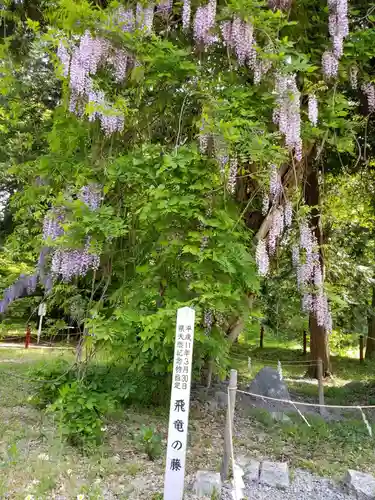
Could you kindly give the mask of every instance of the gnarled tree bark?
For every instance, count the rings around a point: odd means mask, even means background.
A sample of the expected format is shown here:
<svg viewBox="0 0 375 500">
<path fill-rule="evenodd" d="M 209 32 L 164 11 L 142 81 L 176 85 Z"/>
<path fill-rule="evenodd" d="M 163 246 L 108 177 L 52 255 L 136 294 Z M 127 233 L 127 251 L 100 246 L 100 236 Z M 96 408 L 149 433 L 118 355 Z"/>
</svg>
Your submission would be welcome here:
<svg viewBox="0 0 375 500">
<path fill-rule="evenodd" d="M 319 205 L 320 197 L 318 171 L 313 165 L 309 165 L 306 172 L 306 179 L 304 187 L 304 195 L 306 204 L 311 207 L 310 226 L 315 235 L 319 245 L 319 253 L 323 279 L 324 281 L 324 274 L 323 235 Z M 310 313 L 309 318 L 310 342 L 310 360 L 316 362 L 318 358 L 323 360 L 323 374 L 325 377 L 331 374 L 330 352 L 329 351 L 328 333 L 324 327 L 318 324 L 314 313 Z M 308 368 L 308 375 L 317 379 L 317 366 L 315 362 Z"/>
</svg>

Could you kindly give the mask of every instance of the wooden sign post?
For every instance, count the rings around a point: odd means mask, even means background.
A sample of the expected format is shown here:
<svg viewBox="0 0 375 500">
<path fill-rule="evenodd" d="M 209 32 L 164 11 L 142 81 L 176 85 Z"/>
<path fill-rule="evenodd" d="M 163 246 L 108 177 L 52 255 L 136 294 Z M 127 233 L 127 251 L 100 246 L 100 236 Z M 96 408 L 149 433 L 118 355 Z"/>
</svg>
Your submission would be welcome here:
<svg viewBox="0 0 375 500">
<path fill-rule="evenodd" d="M 169 423 L 167 453 L 164 490 L 164 500 L 182 500 L 184 491 L 185 459 L 186 455 L 188 424 L 190 397 L 191 377 L 192 359 L 194 335 L 194 328 L 195 312 L 193 308 L 185 307 L 177 310 L 177 318 L 174 357 Z"/>
<path fill-rule="evenodd" d="M 43 302 L 39 304 L 38 310 L 38 314 L 40 318 L 39 320 L 39 324 L 37 336 L 37 344 L 39 344 L 40 340 L 41 332 L 42 328 L 42 324 L 43 316 L 47 315 L 46 314 L 46 303 L 43 303 Z"/>
</svg>

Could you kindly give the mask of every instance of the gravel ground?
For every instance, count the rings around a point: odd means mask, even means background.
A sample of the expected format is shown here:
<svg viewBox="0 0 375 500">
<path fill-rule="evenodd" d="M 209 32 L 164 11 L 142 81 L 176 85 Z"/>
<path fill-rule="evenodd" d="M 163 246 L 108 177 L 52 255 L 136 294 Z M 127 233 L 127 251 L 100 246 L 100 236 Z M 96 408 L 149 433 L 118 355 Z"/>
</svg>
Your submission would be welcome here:
<svg viewBox="0 0 375 500">
<path fill-rule="evenodd" d="M 352 494 L 345 493 L 343 489 L 328 479 L 317 477 L 306 471 L 300 470 L 294 471 L 294 478 L 289 488 L 285 490 L 269 487 L 255 482 L 247 486 L 245 493 L 245 498 L 250 500 L 357 500 L 357 496 Z M 228 487 L 224 486 L 222 496 L 222 500 L 233 500 Z"/>
</svg>

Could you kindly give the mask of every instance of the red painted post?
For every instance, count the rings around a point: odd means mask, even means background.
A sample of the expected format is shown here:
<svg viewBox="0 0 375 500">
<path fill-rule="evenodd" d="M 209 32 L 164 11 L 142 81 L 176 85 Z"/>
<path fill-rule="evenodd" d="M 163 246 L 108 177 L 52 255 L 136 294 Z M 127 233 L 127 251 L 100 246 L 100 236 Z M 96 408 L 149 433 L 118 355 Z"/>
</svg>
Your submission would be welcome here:
<svg viewBox="0 0 375 500">
<path fill-rule="evenodd" d="M 29 348 L 31 336 L 30 325 L 27 325 L 26 331 L 25 344 L 25 349 Z"/>
<path fill-rule="evenodd" d="M 263 349 L 264 339 L 264 329 L 263 324 L 260 329 L 260 348 Z"/>
</svg>

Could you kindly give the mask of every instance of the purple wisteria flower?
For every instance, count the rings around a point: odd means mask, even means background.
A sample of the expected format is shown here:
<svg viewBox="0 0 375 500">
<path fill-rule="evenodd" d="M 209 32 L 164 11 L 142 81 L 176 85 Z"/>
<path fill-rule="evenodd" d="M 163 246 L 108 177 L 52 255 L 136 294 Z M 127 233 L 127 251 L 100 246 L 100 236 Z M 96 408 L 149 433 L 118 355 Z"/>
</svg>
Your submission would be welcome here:
<svg viewBox="0 0 375 500">
<path fill-rule="evenodd" d="M 375 87 L 373 83 L 365 83 L 361 87 L 364 94 L 366 95 L 367 99 L 368 109 L 369 113 L 371 113 L 375 111 Z"/>
<path fill-rule="evenodd" d="M 184 0 L 183 3 L 182 22 L 183 26 L 183 30 L 188 30 L 190 26 L 191 14 L 191 1 L 189 0 Z"/>
<path fill-rule="evenodd" d="M 256 250 L 256 262 L 258 270 L 259 275 L 261 276 L 265 276 L 268 274 L 269 268 L 269 257 L 265 240 L 261 239 L 258 242 Z"/>
<path fill-rule="evenodd" d="M 69 282 L 74 277 L 84 276 L 90 269 L 95 270 L 99 269 L 100 260 L 99 256 L 89 251 L 89 239 L 88 241 L 83 249 L 61 249 L 59 248 L 55 250 L 52 256 L 51 271 L 54 276 L 60 276 L 64 281 Z"/>
<path fill-rule="evenodd" d="M 264 215 L 264 216 L 268 213 L 269 207 L 269 199 L 268 195 L 265 194 L 263 197 L 262 202 L 262 215 Z"/>
<path fill-rule="evenodd" d="M 199 6 L 196 12 L 194 20 L 194 37 L 197 43 L 201 44 L 205 47 L 208 47 L 213 44 L 217 41 L 217 37 L 212 33 L 215 27 L 216 9 L 216 0 L 209 0 L 208 4 L 204 6 Z"/>
<path fill-rule="evenodd" d="M 297 273 L 297 283 L 302 295 L 302 307 L 303 311 L 314 315 L 319 326 L 323 327 L 327 332 L 331 332 L 332 328 L 332 319 L 327 297 L 324 291 L 323 275 L 317 238 L 306 220 L 300 224 L 300 238 L 299 245 L 294 245 L 292 251 L 292 260 Z M 300 255 L 300 249 L 302 252 L 302 259 Z"/>
<path fill-rule="evenodd" d="M 253 34 L 253 26 L 249 23 L 242 20 L 239 17 L 235 17 L 233 21 L 226 21 L 221 24 L 221 29 L 224 45 L 233 49 L 236 55 L 238 63 L 241 65 L 247 63 L 251 68 L 254 61 L 254 55 L 256 55 L 254 47 L 255 42 Z"/>
<path fill-rule="evenodd" d="M 317 99 L 315 95 L 309 95 L 308 98 L 308 114 L 309 120 L 313 126 L 316 126 L 318 122 L 318 103 Z"/>
<path fill-rule="evenodd" d="M 134 30 L 135 24 L 135 18 L 134 13 L 132 9 L 126 9 L 125 10 L 123 6 L 120 6 L 117 11 L 116 14 L 116 20 L 119 25 L 124 32 L 131 32 Z"/>
<path fill-rule="evenodd" d="M 287 228 L 291 226 L 293 217 L 293 208 L 292 203 L 288 200 L 286 200 L 284 211 L 284 226 Z"/>
<path fill-rule="evenodd" d="M 7 288 L 4 291 L 3 298 L 0 302 L 0 313 L 5 313 L 11 303 L 18 299 L 31 294 L 34 293 L 37 287 L 38 276 L 36 273 L 28 276 L 22 275 L 21 274 L 20 278 Z"/>
<path fill-rule="evenodd" d="M 101 192 L 102 188 L 99 184 L 91 184 L 82 187 L 79 193 L 78 198 L 90 208 L 90 210 L 95 210 L 99 207 L 101 202 L 102 196 Z"/>
<path fill-rule="evenodd" d="M 173 4 L 173 0 L 160 0 L 156 7 L 156 11 L 164 15 L 169 15 L 172 10 Z"/>
<path fill-rule="evenodd" d="M 300 266 L 300 257 L 299 246 L 297 245 L 293 245 L 292 250 L 292 258 L 293 266 L 297 268 Z"/>
<path fill-rule="evenodd" d="M 44 219 L 43 224 L 43 239 L 46 240 L 48 239 L 55 240 L 64 234 L 64 230 L 62 226 L 65 216 L 64 209 L 61 208 L 57 209 L 52 209 L 48 211 Z"/>
<path fill-rule="evenodd" d="M 57 51 L 57 55 L 63 67 L 63 74 L 66 78 L 69 74 L 70 60 L 71 58 L 69 53 L 64 43 L 60 39 Z"/>
<path fill-rule="evenodd" d="M 276 165 L 272 164 L 270 167 L 269 175 L 270 191 L 270 200 L 274 200 L 278 198 L 282 192 L 282 185 L 280 175 L 278 169 Z"/>
<path fill-rule="evenodd" d="M 322 59 L 322 66 L 324 75 L 328 78 L 337 77 L 339 60 L 343 53 L 343 45 L 344 39 L 349 35 L 348 7 L 347 0 L 328 0 L 329 14 L 329 21 L 328 28 L 332 44 L 332 50 L 324 52 Z"/>
<path fill-rule="evenodd" d="M 323 53 L 322 60 L 322 64 L 323 72 L 327 79 L 328 78 L 333 78 L 337 76 L 338 72 L 338 60 L 335 56 L 331 51 L 327 51 Z"/>
<path fill-rule="evenodd" d="M 282 206 L 279 206 L 274 213 L 272 218 L 270 227 L 268 235 L 268 246 L 270 255 L 274 254 L 276 249 L 278 237 L 279 239 L 282 234 L 284 229 L 284 210 Z"/>
<path fill-rule="evenodd" d="M 284 75 L 278 74 L 276 77 L 276 84 L 275 88 L 276 98 L 276 107 L 273 116 L 274 121 L 279 127 L 280 132 L 285 136 L 285 141 L 286 145 L 290 151 L 294 151 L 294 155 L 299 162 L 302 158 L 301 122 L 300 113 L 300 93 L 297 88 L 295 75 Z"/>
<path fill-rule="evenodd" d="M 237 180 L 238 162 L 236 158 L 231 158 L 230 161 L 229 171 L 227 184 L 227 188 L 230 193 L 234 195 L 236 187 Z"/>
<path fill-rule="evenodd" d="M 138 2 L 136 8 L 136 22 L 137 28 L 143 31 L 147 34 L 151 33 L 153 24 L 154 14 L 154 4 L 152 3 L 147 6 L 148 7 L 143 7 L 141 3 Z"/>
<path fill-rule="evenodd" d="M 70 97 L 69 110 L 79 116 L 83 116 L 85 108 L 85 103 L 93 104 L 95 109 L 89 113 L 89 121 L 100 120 L 102 130 L 108 135 L 117 132 L 122 132 L 124 127 L 124 117 L 106 100 L 104 92 L 94 88 L 94 82 L 92 78 L 101 66 L 108 64 L 112 65 L 115 80 L 120 83 L 125 79 L 130 56 L 124 50 L 116 48 L 106 39 L 92 37 L 89 31 L 86 31 L 73 51 L 69 67 L 65 63 L 64 72 L 68 67 L 69 77 L 69 82 L 71 93 Z M 134 18 L 129 10 L 119 9 L 117 16 L 125 31 L 133 30 Z M 152 8 L 142 8 L 141 17 L 142 27 L 148 27 Z M 60 59 L 66 60 L 67 56 L 60 41 Z"/>
</svg>

